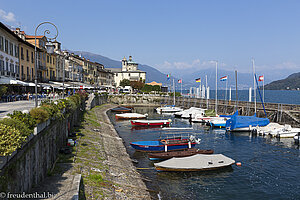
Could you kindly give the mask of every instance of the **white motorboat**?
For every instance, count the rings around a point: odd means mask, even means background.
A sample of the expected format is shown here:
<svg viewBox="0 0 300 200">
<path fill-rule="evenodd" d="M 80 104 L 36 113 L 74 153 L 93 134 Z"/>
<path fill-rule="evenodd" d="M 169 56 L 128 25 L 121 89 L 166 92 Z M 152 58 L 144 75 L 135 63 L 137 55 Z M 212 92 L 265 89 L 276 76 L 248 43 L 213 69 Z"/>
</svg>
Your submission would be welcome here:
<svg viewBox="0 0 300 200">
<path fill-rule="evenodd" d="M 197 108 L 193 107 L 193 109 L 191 109 L 185 112 L 183 111 L 184 113 L 180 116 L 183 118 L 189 118 L 191 117 L 192 119 L 196 117 L 195 116 L 199 114 L 203 115 L 205 114 L 205 110 L 207 109 Z"/>
<path fill-rule="evenodd" d="M 117 114 L 115 115 L 116 119 L 142 119 L 147 117 L 149 115 L 147 114 L 131 113 L 123 113 L 121 114 Z"/>
<path fill-rule="evenodd" d="M 175 117 L 181 117 L 185 112 L 193 110 L 195 107 L 191 107 L 191 108 L 184 110 L 174 113 Z"/>
<path fill-rule="evenodd" d="M 204 154 L 196 154 L 196 155 L 185 157 L 176 158 L 176 157 L 157 163 L 154 164 L 157 171 L 196 171 L 215 170 L 230 166 L 236 162 L 232 159 L 221 154 L 210 154 L 212 155 Z"/>
<path fill-rule="evenodd" d="M 274 131 L 274 130 L 283 128 L 284 126 L 277 123 L 272 123 L 274 122 L 270 123 L 266 126 L 260 127 L 256 127 L 257 133 L 260 135 L 268 135 L 272 132 L 270 131 Z"/>
<path fill-rule="evenodd" d="M 164 113 L 173 113 L 178 112 L 183 110 L 182 108 L 171 105 L 169 105 L 165 106 L 156 108 L 157 113 L 161 114 Z"/>
<path fill-rule="evenodd" d="M 293 128 L 289 125 L 284 125 L 284 127 L 282 128 L 276 129 L 271 131 L 270 134 L 271 135 L 274 137 L 285 138 L 292 138 L 298 134 L 299 132 L 300 134 L 300 128 Z"/>
</svg>

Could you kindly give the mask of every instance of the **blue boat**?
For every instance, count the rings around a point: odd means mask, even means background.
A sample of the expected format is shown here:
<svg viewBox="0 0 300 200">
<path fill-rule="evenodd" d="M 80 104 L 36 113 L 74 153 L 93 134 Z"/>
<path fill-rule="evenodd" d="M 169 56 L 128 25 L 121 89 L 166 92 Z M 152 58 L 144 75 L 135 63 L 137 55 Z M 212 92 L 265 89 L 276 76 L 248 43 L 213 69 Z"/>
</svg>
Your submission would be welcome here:
<svg viewBox="0 0 300 200">
<path fill-rule="evenodd" d="M 196 141 L 195 140 L 185 139 L 180 139 L 177 138 L 173 139 L 168 139 L 153 141 L 142 141 L 134 142 L 130 143 L 131 146 L 138 151 L 149 152 L 159 152 L 170 151 L 186 149 L 194 147 L 196 145 Z"/>
<path fill-rule="evenodd" d="M 226 130 L 231 131 L 251 131 L 257 127 L 257 126 L 260 127 L 268 125 L 270 122 L 268 118 L 262 118 L 256 117 L 256 113 L 252 116 L 242 116 L 238 115 L 238 111 L 236 111 L 236 112 L 231 118 L 226 121 Z"/>
</svg>

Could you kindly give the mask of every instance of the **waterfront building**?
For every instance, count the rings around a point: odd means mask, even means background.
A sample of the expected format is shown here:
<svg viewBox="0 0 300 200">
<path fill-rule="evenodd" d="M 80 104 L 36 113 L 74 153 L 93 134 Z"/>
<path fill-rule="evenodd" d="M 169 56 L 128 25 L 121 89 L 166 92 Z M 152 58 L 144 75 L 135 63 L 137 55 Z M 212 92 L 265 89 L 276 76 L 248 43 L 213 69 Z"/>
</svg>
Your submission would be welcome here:
<svg viewBox="0 0 300 200">
<path fill-rule="evenodd" d="M 56 57 L 56 80 L 60 82 L 64 81 L 63 80 L 63 79 L 64 71 L 63 73 L 65 66 L 64 67 L 65 63 L 65 56 L 63 52 L 61 50 L 61 43 L 57 41 L 54 41 L 53 43 L 55 46 L 54 50 Z"/>
<path fill-rule="evenodd" d="M 37 72 L 38 82 L 49 82 L 49 78 L 46 77 L 49 77 L 49 72 L 46 65 L 46 58 L 47 54 L 46 47 L 47 38 L 46 37 L 42 35 L 43 36 L 36 36 L 37 55 Z M 35 36 L 33 35 L 25 35 L 25 40 L 33 45 L 35 45 Z M 48 76 L 47 74 L 48 72 Z"/>
<path fill-rule="evenodd" d="M 77 59 L 73 59 L 75 58 L 75 55 L 73 54 L 71 54 L 66 51 L 64 51 L 65 59 L 65 77 L 66 81 L 75 82 L 82 82 L 83 78 L 82 73 L 83 75 L 83 67 L 80 62 L 77 62 Z"/>
<path fill-rule="evenodd" d="M 21 81 L 34 82 L 35 78 L 35 67 L 34 48 L 35 50 L 34 45 L 33 45 L 25 40 L 25 32 L 20 30 L 20 28 L 16 28 L 16 30 L 14 30 L 14 33 L 21 39 L 19 43 L 19 58 L 20 76 L 19 78 Z"/>
<path fill-rule="evenodd" d="M 10 83 L 10 80 L 15 80 L 20 78 L 19 59 L 19 43 L 21 40 L 17 35 L 2 23 L 0 21 L 0 83 Z"/>
<path fill-rule="evenodd" d="M 145 82 L 146 78 L 146 72 L 142 71 L 138 69 L 138 63 L 135 63 L 132 59 L 132 55 L 131 57 L 130 55 L 128 60 L 124 57 L 122 60 L 122 67 L 120 68 L 108 68 L 114 75 L 114 81 L 117 87 L 119 86 L 121 81 L 125 79 L 127 79 L 131 81 L 140 81 Z"/>
<path fill-rule="evenodd" d="M 56 57 L 57 57 L 56 53 L 51 54 L 47 53 L 46 54 L 46 69 L 47 67 L 46 74 L 46 79 L 52 81 L 56 81 Z"/>
</svg>

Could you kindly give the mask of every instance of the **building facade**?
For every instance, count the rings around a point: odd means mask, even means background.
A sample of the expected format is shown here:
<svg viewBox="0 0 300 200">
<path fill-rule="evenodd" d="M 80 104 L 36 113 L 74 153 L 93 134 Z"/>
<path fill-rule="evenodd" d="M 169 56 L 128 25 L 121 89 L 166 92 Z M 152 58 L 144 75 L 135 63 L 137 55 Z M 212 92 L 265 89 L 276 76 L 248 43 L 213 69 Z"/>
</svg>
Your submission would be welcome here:
<svg viewBox="0 0 300 200">
<path fill-rule="evenodd" d="M 116 87 L 119 87 L 121 81 L 125 79 L 127 79 L 131 81 L 140 81 L 145 82 L 146 78 L 146 72 L 142 71 L 138 69 L 138 63 L 135 63 L 132 59 L 132 55 L 131 57 L 130 55 L 128 60 L 124 57 L 122 61 L 122 65 L 121 69 L 119 68 L 109 68 L 114 75 L 114 81 L 116 85 Z"/>
<path fill-rule="evenodd" d="M 0 21 L 0 78 L 1 78 L 0 82 L 3 83 L 9 83 L 10 79 L 14 80 L 20 78 L 19 57 L 19 43 L 21 40 L 17 35 L 3 24 Z"/>
</svg>

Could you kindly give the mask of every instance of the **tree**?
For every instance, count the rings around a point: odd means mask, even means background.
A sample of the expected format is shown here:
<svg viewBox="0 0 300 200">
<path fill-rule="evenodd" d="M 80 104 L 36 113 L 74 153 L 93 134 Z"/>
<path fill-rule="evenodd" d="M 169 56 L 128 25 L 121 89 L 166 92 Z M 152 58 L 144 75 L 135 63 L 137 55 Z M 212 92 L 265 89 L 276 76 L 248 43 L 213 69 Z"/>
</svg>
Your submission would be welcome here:
<svg viewBox="0 0 300 200">
<path fill-rule="evenodd" d="M 130 84 L 133 89 L 136 89 L 141 90 L 143 88 L 145 84 L 143 82 L 139 81 L 131 81 L 131 84 Z"/>
<path fill-rule="evenodd" d="M 125 87 L 126 86 L 130 86 L 131 84 L 130 80 L 126 79 L 124 79 L 120 81 L 120 86 Z"/>
</svg>

